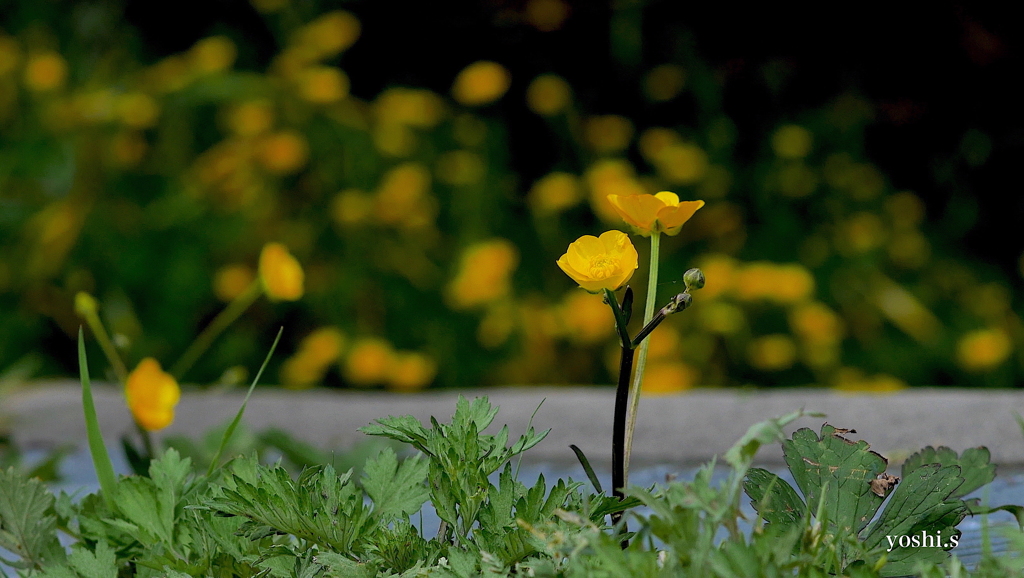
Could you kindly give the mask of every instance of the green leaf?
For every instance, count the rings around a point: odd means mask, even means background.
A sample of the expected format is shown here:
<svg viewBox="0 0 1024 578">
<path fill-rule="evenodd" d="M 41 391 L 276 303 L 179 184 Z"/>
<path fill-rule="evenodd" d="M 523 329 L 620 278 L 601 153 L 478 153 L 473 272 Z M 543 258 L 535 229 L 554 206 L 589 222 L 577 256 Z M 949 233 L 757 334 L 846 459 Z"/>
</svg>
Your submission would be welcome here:
<svg viewBox="0 0 1024 578">
<path fill-rule="evenodd" d="M 405 460 L 399 465 L 395 452 L 390 448 L 385 448 L 374 458 L 367 460 L 364 469 L 362 484 L 364 489 L 374 503 L 374 514 L 382 518 L 390 518 L 396 516 L 407 516 L 419 511 L 429 497 L 429 491 L 425 483 L 430 464 L 419 454 Z"/>
<path fill-rule="evenodd" d="M 75 547 L 68 558 L 68 563 L 78 574 L 82 578 L 117 578 L 118 568 L 115 553 L 105 542 L 97 542 L 95 553 L 83 547 Z"/>
<path fill-rule="evenodd" d="M 589 480 L 595 489 L 597 493 L 604 493 L 599 479 L 593 469 L 588 459 L 580 448 L 579 448 L 574 444 L 570 444 L 570 448 L 572 449 L 583 468 Z"/>
<path fill-rule="evenodd" d="M 56 537 L 56 517 L 53 512 L 54 498 L 44 484 L 35 479 L 27 479 L 12 468 L 0 471 L 0 547 L 5 549 L 19 556 L 22 562 L 19 566 L 25 568 L 39 568 L 45 563 L 54 563 L 63 561 L 65 555 Z"/>
<path fill-rule="evenodd" d="M 861 441 L 854 443 L 839 435 L 834 427 L 824 423 L 820 437 L 807 428 L 803 428 L 794 433 L 792 439 L 783 442 L 785 460 L 809 507 L 816 508 L 823 502 L 825 516 L 835 527 L 857 534 L 866 526 L 885 499 L 871 491 L 871 481 L 886 470 L 887 461 L 878 454 L 870 450 L 867 442 Z M 831 495 L 824 496 L 825 490 Z"/>
<path fill-rule="evenodd" d="M 956 452 L 947 447 L 934 448 L 929 446 L 912 455 L 902 466 L 902 477 L 906 478 L 911 472 L 926 464 L 938 464 L 942 466 L 957 465 L 960 469 L 960 476 L 964 479 L 964 483 L 955 491 L 952 497 L 962 497 L 993 481 L 996 475 L 996 465 L 990 463 L 990 451 L 984 447 L 971 448 L 964 451 L 961 456 L 957 456 Z"/>
<path fill-rule="evenodd" d="M 787 528 L 797 527 L 806 512 L 806 505 L 789 483 L 769 471 L 759 468 L 750 468 L 747 473 L 744 483 L 744 489 L 751 498 L 751 504 L 762 518 L 770 524 L 777 525 Z"/>
<path fill-rule="evenodd" d="M 748 430 L 723 456 L 726 462 L 738 469 L 747 467 L 761 446 L 767 444 L 782 441 L 785 437 L 782 428 L 800 417 L 807 416 L 818 416 L 822 414 L 810 413 L 800 410 L 777 418 L 766 420 L 752 425 Z"/>
<path fill-rule="evenodd" d="M 91 385 L 82 329 L 80 326 L 78 338 L 78 354 L 80 377 L 82 388 L 82 399 L 87 438 L 90 452 L 104 500 L 109 508 L 113 508 L 113 502 L 116 491 L 116 477 L 101 432 L 91 390 Z"/>
</svg>

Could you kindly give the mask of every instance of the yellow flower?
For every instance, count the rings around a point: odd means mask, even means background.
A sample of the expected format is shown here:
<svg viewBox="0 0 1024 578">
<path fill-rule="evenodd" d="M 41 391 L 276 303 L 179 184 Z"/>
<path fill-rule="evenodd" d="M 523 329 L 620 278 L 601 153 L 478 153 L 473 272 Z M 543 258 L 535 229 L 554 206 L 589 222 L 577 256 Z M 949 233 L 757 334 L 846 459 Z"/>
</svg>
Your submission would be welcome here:
<svg viewBox="0 0 1024 578">
<path fill-rule="evenodd" d="M 567 295 L 560 308 L 560 314 L 566 336 L 573 342 L 588 344 L 600 342 L 614 332 L 614 319 L 610 311 L 599 296 L 583 293 L 574 290 Z"/>
<path fill-rule="evenodd" d="M 360 36 L 361 24 L 355 16 L 348 12 L 340 10 L 335 10 L 319 17 L 304 27 L 299 34 L 302 48 L 306 49 L 317 59 L 335 56 L 353 45 Z"/>
<path fill-rule="evenodd" d="M 326 66 L 316 66 L 305 70 L 299 78 L 299 95 L 309 102 L 316 104 L 328 104 L 336 102 L 348 96 L 350 87 L 350 82 L 344 72 L 337 68 Z"/>
<path fill-rule="evenodd" d="M 628 147 L 634 132 L 633 124 L 627 118 L 617 115 L 603 115 L 590 117 L 584 124 L 584 139 L 591 148 L 601 154 L 608 154 L 622 151 Z"/>
<path fill-rule="evenodd" d="M 124 94 L 118 100 L 116 105 L 118 114 L 122 123 L 131 128 L 138 129 L 147 129 L 155 125 L 160 115 L 160 109 L 158 104 L 150 95 L 140 92 Z"/>
<path fill-rule="evenodd" d="M 395 354 L 390 344 L 386 341 L 376 338 L 363 338 L 353 345 L 346 359 L 344 370 L 345 378 L 354 385 L 363 386 L 384 382 L 388 377 L 394 364 Z"/>
<path fill-rule="evenodd" d="M 303 293 L 304 272 L 301 266 L 284 245 L 277 243 L 267 243 L 262 250 L 259 261 L 259 274 L 268 298 L 275 300 L 295 301 L 302 297 Z"/>
<path fill-rule="evenodd" d="M 535 182 L 528 195 L 530 206 L 533 212 L 540 216 L 548 216 L 557 214 L 579 203 L 582 199 L 582 192 L 579 180 L 575 175 L 562 172 L 553 172 Z"/>
<path fill-rule="evenodd" d="M 248 265 L 242 264 L 233 264 L 224 266 L 217 270 L 214 276 L 213 290 L 218 299 L 224 302 L 229 302 L 233 300 L 243 293 L 252 283 L 255 277 L 254 273 Z"/>
<path fill-rule="evenodd" d="M 569 245 L 567 252 L 557 262 L 558 266 L 584 289 L 592 293 L 596 293 L 606 289 L 616 290 L 629 280 L 638 266 L 638 253 L 625 233 L 613 230 L 604 233 L 599 237 L 585 235 Z"/>
<path fill-rule="evenodd" d="M 192 70 L 201 74 L 212 74 L 222 72 L 231 67 L 237 55 L 237 50 L 233 41 L 225 36 L 213 36 L 198 41 L 190 50 L 189 54 L 191 61 Z"/>
<path fill-rule="evenodd" d="M 978 372 L 992 369 L 1003 363 L 1009 356 L 1012 350 L 1012 343 L 1005 331 L 998 329 L 982 329 L 966 333 L 957 344 L 957 355 L 960 366 L 969 371 Z"/>
<path fill-rule="evenodd" d="M 241 103 L 235 106 L 227 115 L 226 124 L 229 130 L 235 135 L 243 137 L 250 137 L 259 135 L 269 130 L 273 124 L 274 112 L 269 101 L 255 100 Z"/>
<path fill-rule="evenodd" d="M 791 338 L 783 334 L 773 334 L 756 338 L 749 343 L 747 351 L 748 357 L 752 366 L 763 371 L 779 371 L 787 369 L 793 365 L 796 360 L 797 349 Z"/>
<path fill-rule="evenodd" d="M 664 191 L 653 195 L 646 194 L 625 196 L 611 195 L 608 198 L 617 212 L 639 235 L 648 236 L 656 232 L 663 232 L 669 235 L 676 235 L 697 210 L 704 206 L 704 201 L 680 201 L 675 193 Z"/>
<path fill-rule="evenodd" d="M 642 395 L 649 396 L 668 395 L 683 392 L 692 388 L 696 385 L 699 378 L 697 370 L 685 363 L 676 361 L 657 361 L 650 364 L 645 373 L 642 386 Z"/>
<path fill-rule="evenodd" d="M 529 85 L 526 92 L 527 104 L 531 111 L 541 116 L 553 116 L 563 111 L 569 106 L 571 99 L 571 90 L 568 84 L 562 77 L 551 74 L 546 74 L 536 77 Z"/>
<path fill-rule="evenodd" d="M 161 430 L 171 424 L 174 418 L 174 409 L 180 398 L 180 389 L 175 379 L 169 374 L 163 371 L 158 361 L 148 356 L 129 374 L 126 384 L 126 393 L 128 404 L 136 422 L 147 431 Z"/>
<path fill-rule="evenodd" d="M 499 64 L 491 61 L 478 61 L 463 69 L 457 76 L 453 84 L 451 91 L 455 100 L 464 105 L 473 106 L 488 104 L 502 97 L 509 88 L 511 80 L 508 70 Z"/>
<path fill-rule="evenodd" d="M 399 391 L 413 391 L 421 389 L 429 385 L 436 375 L 437 365 L 432 359 L 422 354 L 414 352 L 396 353 L 393 360 L 388 378 L 388 388 Z"/>
<path fill-rule="evenodd" d="M 323 327 L 312 332 L 302 340 L 296 354 L 286 360 L 281 369 L 281 377 L 285 386 L 294 389 L 300 389 L 312 386 L 322 380 L 328 368 L 339 359 L 345 343 L 344 335 L 335 327 Z"/>
<path fill-rule="evenodd" d="M 786 159 L 800 159 L 805 157 L 810 153 L 813 142 L 813 135 L 806 129 L 798 125 L 785 125 L 776 130 L 772 137 L 772 149 L 778 157 Z"/>
<path fill-rule="evenodd" d="M 68 67 L 66 61 L 57 52 L 45 52 L 32 55 L 27 59 L 25 66 L 25 83 L 29 89 L 38 92 L 43 92 L 59 88 L 64 85 L 68 74 Z"/>
<path fill-rule="evenodd" d="M 510 241 L 500 238 L 495 238 L 474 245 L 466 249 L 460 259 L 459 271 L 447 288 L 448 304 L 454 309 L 463 310 L 495 301 L 508 295 L 511 291 L 510 276 L 517 266 L 519 259 L 518 251 Z"/>
<path fill-rule="evenodd" d="M 309 147 L 303 136 L 296 131 L 286 130 L 267 135 L 261 139 L 257 153 L 257 157 L 265 169 L 270 172 L 282 175 L 296 172 L 306 165 L 309 155 Z"/>
</svg>

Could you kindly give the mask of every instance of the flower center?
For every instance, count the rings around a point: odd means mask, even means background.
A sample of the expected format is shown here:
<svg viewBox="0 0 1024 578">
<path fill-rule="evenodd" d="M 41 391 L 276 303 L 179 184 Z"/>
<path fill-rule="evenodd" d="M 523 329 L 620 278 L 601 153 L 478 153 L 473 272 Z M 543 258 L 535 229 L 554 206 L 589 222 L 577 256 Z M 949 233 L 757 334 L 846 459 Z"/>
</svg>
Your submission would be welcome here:
<svg viewBox="0 0 1024 578">
<path fill-rule="evenodd" d="M 604 279 L 614 275 L 616 268 L 616 263 L 610 258 L 606 256 L 593 257 L 589 264 L 589 272 L 592 278 L 599 279 Z"/>
</svg>

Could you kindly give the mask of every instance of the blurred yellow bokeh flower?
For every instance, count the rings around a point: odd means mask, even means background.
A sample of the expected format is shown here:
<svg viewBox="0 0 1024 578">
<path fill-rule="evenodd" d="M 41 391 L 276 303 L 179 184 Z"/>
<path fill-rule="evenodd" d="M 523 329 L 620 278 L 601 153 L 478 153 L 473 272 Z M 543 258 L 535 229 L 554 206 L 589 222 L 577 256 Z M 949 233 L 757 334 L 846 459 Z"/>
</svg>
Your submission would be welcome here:
<svg viewBox="0 0 1024 578">
<path fill-rule="evenodd" d="M 585 235 L 569 245 L 567 252 L 561 256 L 557 263 L 562 270 L 588 292 L 597 293 L 605 289 L 616 290 L 626 283 L 632 276 L 638 266 L 638 253 L 626 234 L 620 231 L 612 230 L 601 234 L 600 237 Z"/>
<path fill-rule="evenodd" d="M 306 101 L 316 104 L 330 104 L 338 101 L 348 96 L 350 85 L 347 75 L 338 68 L 326 66 L 314 66 L 303 71 L 298 78 L 299 95 Z"/>
<path fill-rule="evenodd" d="M 361 386 L 366 386 L 385 382 L 391 373 L 395 355 L 391 346 L 387 341 L 377 338 L 362 338 L 353 344 L 345 360 L 344 371 L 345 378 L 354 385 Z"/>
<path fill-rule="evenodd" d="M 747 353 L 751 365 L 757 369 L 764 371 L 778 371 L 787 369 L 793 365 L 796 360 L 797 352 L 796 345 L 789 336 L 782 334 L 773 334 L 755 338 L 748 344 Z"/>
<path fill-rule="evenodd" d="M 968 371 L 980 372 L 992 369 L 1002 364 L 1009 356 L 1012 350 L 1012 343 L 1006 332 L 1001 329 L 983 329 L 970 332 L 961 337 L 957 344 L 957 358 L 961 366 Z"/>
<path fill-rule="evenodd" d="M 160 115 L 160 107 L 154 98 L 147 94 L 139 92 L 134 92 L 122 95 L 118 98 L 116 106 L 118 117 L 123 124 L 134 129 L 147 129 L 155 125 Z"/>
<path fill-rule="evenodd" d="M 644 90 L 649 99 L 655 102 L 665 102 L 677 97 L 684 87 L 686 79 L 685 69 L 675 64 L 664 64 L 655 67 L 644 77 Z"/>
<path fill-rule="evenodd" d="M 813 138 L 810 132 L 802 126 L 792 125 L 785 125 L 776 130 L 772 138 L 772 149 L 778 157 L 785 159 L 800 159 L 805 157 L 810 153 L 813 141 Z"/>
<path fill-rule="evenodd" d="M 180 398 L 180 388 L 175 379 L 169 374 L 163 371 L 158 361 L 148 356 L 129 374 L 126 383 L 126 394 L 128 405 L 137 423 L 148 432 L 162 429 L 171 424 L 174 418 L 174 409 Z"/>
<path fill-rule="evenodd" d="M 430 358 L 420 353 L 414 352 L 400 352 L 395 354 L 387 381 L 387 385 L 389 389 L 400 391 L 414 391 L 424 388 L 432 382 L 437 372 L 437 364 Z"/>
<path fill-rule="evenodd" d="M 510 86 L 511 78 L 508 70 L 498 63 L 490 61 L 478 61 L 463 69 L 457 76 L 451 89 L 452 95 L 458 103 L 469 106 L 477 106 L 491 103 L 502 97 Z"/>
<path fill-rule="evenodd" d="M 614 332 L 614 318 L 600 296 L 574 290 L 565 296 L 565 298 L 559 310 L 565 334 L 570 341 L 585 344 L 597 343 L 603 340 Z"/>
<path fill-rule="evenodd" d="M 274 112 L 270 102 L 262 100 L 254 100 L 237 104 L 227 115 L 226 123 L 229 130 L 234 134 L 241 137 L 251 137 L 259 135 L 267 131 L 272 127 L 274 120 Z"/>
<path fill-rule="evenodd" d="M 675 193 L 664 191 L 653 195 L 646 194 L 625 196 L 610 195 L 609 200 L 619 215 L 640 235 L 649 236 L 654 233 L 678 234 L 682 227 L 704 204 L 703 200 L 681 202 Z"/>
<path fill-rule="evenodd" d="M 533 212 L 539 216 L 547 216 L 557 214 L 578 204 L 582 199 L 582 188 L 578 178 L 574 175 L 562 172 L 553 172 L 543 177 L 534 183 L 528 195 L 528 201 Z"/>
<path fill-rule="evenodd" d="M 569 85 L 562 77 L 552 74 L 544 74 L 535 78 L 527 87 L 526 96 L 527 106 L 535 113 L 542 116 L 553 116 L 562 112 L 569 106 L 571 99 L 571 89 Z"/>
<path fill-rule="evenodd" d="M 16 69 L 20 59 L 21 48 L 15 39 L 0 33 L 0 77 L 12 72 Z"/>
<path fill-rule="evenodd" d="M 628 119 L 619 115 L 601 115 L 588 118 L 584 124 L 584 139 L 593 150 L 600 154 L 607 154 L 622 151 L 628 147 L 634 132 L 633 123 Z"/>
<path fill-rule="evenodd" d="M 643 377 L 642 395 L 668 395 L 689 390 L 695 386 L 699 377 L 698 371 L 686 363 L 675 361 L 654 361 L 647 367 Z"/>
<path fill-rule="evenodd" d="M 245 291 L 252 283 L 255 279 L 255 274 L 250 266 L 243 264 L 230 264 L 222 267 L 215 272 L 213 286 L 214 292 L 218 299 L 224 302 L 231 302 Z"/>
<path fill-rule="evenodd" d="M 341 331 L 334 327 L 324 327 L 316 330 L 305 337 L 300 344 L 297 353 L 286 360 L 281 369 L 281 376 L 283 384 L 287 387 L 295 389 L 310 387 L 321 381 L 329 367 L 339 359 L 345 344 L 345 338 Z"/>
<path fill-rule="evenodd" d="M 473 245 L 466 249 L 462 255 L 458 272 L 447 288 L 447 295 L 450 306 L 456 309 L 466 309 L 492 302 L 509 294 L 511 290 L 510 276 L 517 266 L 519 259 L 518 249 L 509 241 L 501 238 L 496 238 Z"/>
<path fill-rule="evenodd" d="M 314 59 L 321 59 L 337 55 L 351 46 L 358 40 L 361 32 L 361 25 L 358 19 L 348 11 L 336 10 L 322 15 L 309 23 L 299 33 L 299 42 L 302 48 L 308 51 Z"/>
<path fill-rule="evenodd" d="M 302 297 L 304 290 L 304 273 L 301 266 L 284 245 L 272 242 L 265 245 L 262 250 L 259 261 L 259 274 L 268 298 L 274 300 L 295 301 Z"/>
<path fill-rule="evenodd" d="M 40 92 L 50 91 L 62 87 L 67 79 L 68 71 L 68 65 L 62 56 L 55 52 L 43 52 L 30 55 L 26 61 L 24 73 L 26 87 L 33 91 Z"/>
<path fill-rule="evenodd" d="M 225 36 L 214 36 L 200 40 L 191 48 L 189 53 L 192 69 L 196 72 L 202 74 L 212 74 L 222 72 L 230 68 L 233 64 L 237 55 L 237 50 L 233 41 Z"/>
<path fill-rule="evenodd" d="M 593 210 L 598 217 L 609 223 L 616 223 L 620 221 L 619 214 L 610 201 L 609 196 L 613 194 L 623 196 L 642 194 L 647 192 L 636 176 L 633 166 L 623 159 L 616 159 L 608 158 L 597 162 L 586 170 L 585 179 L 590 191 L 590 203 Z"/>
<path fill-rule="evenodd" d="M 306 164 L 309 154 L 309 147 L 304 137 L 296 131 L 288 130 L 271 134 L 264 137 L 260 140 L 257 152 L 257 158 L 266 170 L 279 175 L 290 174 L 296 172 Z"/>
</svg>

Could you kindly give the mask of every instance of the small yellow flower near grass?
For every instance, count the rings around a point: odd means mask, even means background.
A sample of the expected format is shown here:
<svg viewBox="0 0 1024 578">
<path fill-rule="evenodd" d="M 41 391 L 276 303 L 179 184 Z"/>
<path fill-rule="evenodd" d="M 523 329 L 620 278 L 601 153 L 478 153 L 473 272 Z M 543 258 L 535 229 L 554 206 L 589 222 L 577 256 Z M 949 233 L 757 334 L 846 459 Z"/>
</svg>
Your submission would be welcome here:
<svg viewBox="0 0 1024 578">
<path fill-rule="evenodd" d="M 163 371 L 158 361 L 148 356 L 129 374 L 126 384 L 126 395 L 129 407 L 138 425 L 146 431 L 155 431 L 165 428 L 174 421 L 174 409 L 180 398 L 180 389 L 176 380 L 169 374 Z"/>
<path fill-rule="evenodd" d="M 271 300 L 282 301 L 295 301 L 302 297 L 304 290 L 304 273 L 301 266 L 284 245 L 274 242 L 265 244 L 259 259 L 259 274 L 265 293 Z"/>
<path fill-rule="evenodd" d="M 625 284 L 632 276 L 638 265 L 638 253 L 626 234 L 620 231 L 613 230 L 602 233 L 600 237 L 584 235 L 570 245 L 567 251 L 557 262 L 558 266 L 584 289 L 592 293 L 598 293 L 605 289 L 616 290 Z"/>
<path fill-rule="evenodd" d="M 609 199 L 618 214 L 642 236 L 650 236 L 654 233 L 678 234 L 684 224 L 704 205 L 704 201 L 680 201 L 677 194 L 664 191 L 653 195 L 646 194 L 625 196 L 609 195 Z"/>
<path fill-rule="evenodd" d="M 284 362 L 281 372 L 281 378 L 284 385 L 289 388 L 300 389 L 314 386 L 321 381 L 331 365 L 339 360 L 345 344 L 345 338 L 341 331 L 333 327 L 324 327 L 314 331 L 304 338 L 300 344 L 297 353 Z"/>
</svg>

